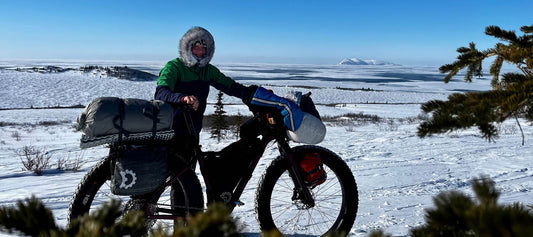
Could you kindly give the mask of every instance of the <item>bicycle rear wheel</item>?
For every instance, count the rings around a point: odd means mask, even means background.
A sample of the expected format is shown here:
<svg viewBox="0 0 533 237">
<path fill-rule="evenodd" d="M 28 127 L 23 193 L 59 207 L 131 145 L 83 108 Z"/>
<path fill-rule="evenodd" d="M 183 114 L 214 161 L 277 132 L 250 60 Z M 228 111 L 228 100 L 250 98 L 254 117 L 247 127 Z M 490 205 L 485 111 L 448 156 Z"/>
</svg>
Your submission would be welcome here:
<svg viewBox="0 0 533 237">
<path fill-rule="evenodd" d="M 182 175 L 170 186 L 165 187 L 165 189 L 141 196 L 135 197 L 114 195 L 110 189 L 111 170 L 110 167 L 111 158 L 107 157 L 96 165 L 85 175 L 74 194 L 69 208 L 68 223 L 78 217 L 91 212 L 97 209 L 104 203 L 108 202 L 112 199 L 121 200 L 123 214 L 133 210 L 141 210 L 152 216 L 157 215 L 158 219 L 147 216 L 146 228 L 160 225 L 172 233 L 175 222 L 175 217 L 184 217 L 188 214 L 193 214 L 204 210 L 203 193 L 198 178 L 191 169 Z M 167 180 L 174 176 L 170 171 Z"/>
<path fill-rule="evenodd" d="M 348 234 L 355 220 L 358 207 L 358 194 L 356 182 L 351 171 L 345 162 L 334 153 L 324 148 L 313 146 L 302 146 L 294 148 L 296 162 L 307 153 L 318 153 L 321 157 L 327 176 L 326 181 L 310 190 L 315 201 L 315 206 L 311 207 L 304 204 L 295 191 L 295 186 L 289 173 L 291 165 L 289 160 L 283 157 L 279 157 L 273 161 L 262 176 L 256 195 L 256 208 L 257 218 L 263 231 L 268 231 L 276 229 L 286 236 L 297 235 L 306 235 L 319 236 L 334 232 Z"/>
</svg>

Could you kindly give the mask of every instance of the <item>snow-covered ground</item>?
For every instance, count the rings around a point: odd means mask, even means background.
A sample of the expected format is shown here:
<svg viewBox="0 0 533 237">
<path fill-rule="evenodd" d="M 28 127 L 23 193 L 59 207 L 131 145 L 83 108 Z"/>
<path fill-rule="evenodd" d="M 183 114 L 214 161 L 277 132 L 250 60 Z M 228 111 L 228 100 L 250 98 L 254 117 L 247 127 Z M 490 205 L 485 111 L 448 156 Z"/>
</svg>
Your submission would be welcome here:
<svg viewBox="0 0 533 237">
<path fill-rule="evenodd" d="M 443 76 L 434 67 L 381 66 L 225 64 L 218 65 L 221 71 L 242 83 L 263 85 L 281 95 L 290 90 L 310 91 L 321 115 L 336 116 L 351 113 L 361 113 L 380 116 L 385 121 L 381 123 L 361 122 L 348 120 L 342 123 L 327 123 L 327 138 L 320 144 L 342 156 L 353 172 L 359 188 L 359 211 L 350 235 L 365 236 L 374 229 L 381 229 L 396 236 L 406 236 L 409 229 L 424 222 L 424 209 L 433 207 L 432 197 L 443 191 L 456 190 L 471 193 L 470 185 L 472 178 L 485 174 L 492 177 L 502 192 L 500 203 L 521 202 L 525 204 L 533 204 L 533 169 L 531 159 L 533 152 L 533 127 L 521 120 L 526 139 L 525 145 L 521 146 L 520 131 L 515 121 L 507 121 L 500 125 L 501 137 L 491 144 L 482 139 L 476 129 L 454 132 L 421 139 L 416 136 L 417 117 L 420 113 L 420 103 L 433 99 L 446 99 L 449 94 L 457 91 L 490 90 L 490 78 L 477 80 L 473 83 L 464 83 L 460 77 L 447 84 L 442 83 Z M 59 224 L 64 225 L 71 196 L 79 182 L 91 166 L 108 154 L 103 146 L 83 150 L 79 148 L 80 133 L 73 130 L 76 118 L 83 109 L 16 109 L 0 111 L 0 205 L 13 205 L 16 201 L 35 195 L 51 208 Z M 18 72 L 6 68 L 40 65 L 78 66 L 91 65 L 126 65 L 156 74 L 163 64 L 148 62 L 123 63 L 109 62 L 40 62 L 0 61 L 0 109 L 19 108 L 83 105 L 100 96 L 112 96 L 152 99 L 156 82 L 134 82 L 72 72 L 49 74 Z M 32 146 L 52 154 L 52 163 L 61 158 L 77 159 L 82 158 L 86 163 L 79 172 L 58 171 L 51 167 L 41 177 L 23 169 L 18 151 L 25 146 Z M 241 199 L 246 205 L 236 208 L 233 213 L 242 225 L 244 233 L 255 237 L 260 231 L 256 223 L 253 202 L 258 180 L 264 169 L 276 155 L 277 149 L 274 145 L 268 149 Z M 225 110 L 230 114 L 250 114 L 237 99 L 224 96 Z M 228 139 L 219 143 L 209 138 L 208 130 L 201 133 L 203 150 L 218 150 L 234 140 Z M 217 91 L 213 89 L 208 102 L 214 103 Z M 210 105 L 207 113 L 212 113 L 214 109 Z"/>
</svg>

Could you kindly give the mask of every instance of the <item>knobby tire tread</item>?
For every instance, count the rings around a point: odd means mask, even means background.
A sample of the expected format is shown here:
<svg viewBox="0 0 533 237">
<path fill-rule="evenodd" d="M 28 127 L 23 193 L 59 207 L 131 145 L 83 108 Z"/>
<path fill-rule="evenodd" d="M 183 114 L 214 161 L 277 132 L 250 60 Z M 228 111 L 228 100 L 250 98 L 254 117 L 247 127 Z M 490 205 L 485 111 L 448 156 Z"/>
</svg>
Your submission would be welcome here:
<svg viewBox="0 0 533 237">
<path fill-rule="evenodd" d="M 310 146 L 301 146 L 292 148 L 296 157 L 309 152 L 317 152 L 321 155 L 324 165 L 328 167 L 331 171 L 334 171 L 340 182 L 343 187 L 344 204 L 336 222 L 326 233 L 322 233 L 322 235 L 333 232 L 348 234 L 355 221 L 358 207 L 358 196 L 357 185 L 351 170 L 343 160 L 337 155 L 328 149 L 321 147 L 309 145 Z M 271 198 L 274 186 L 280 177 L 290 166 L 290 162 L 287 158 L 281 157 L 277 157 L 267 168 L 263 174 L 259 182 L 259 186 L 256 192 L 255 206 L 256 208 L 256 215 L 262 231 L 270 231 L 276 228 L 270 208 Z"/>
</svg>

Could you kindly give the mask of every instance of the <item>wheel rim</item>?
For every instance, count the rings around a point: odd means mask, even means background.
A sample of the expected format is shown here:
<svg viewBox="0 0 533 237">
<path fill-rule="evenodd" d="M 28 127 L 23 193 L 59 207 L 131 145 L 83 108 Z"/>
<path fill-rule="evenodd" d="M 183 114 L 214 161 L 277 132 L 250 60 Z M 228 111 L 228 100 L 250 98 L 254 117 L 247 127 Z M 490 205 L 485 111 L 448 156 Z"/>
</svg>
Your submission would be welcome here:
<svg viewBox="0 0 533 237">
<path fill-rule="evenodd" d="M 270 209 L 273 221 L 278 230 L 285 235 L 289 235 L 298 233 L 298 235 L 305 234 L 317 236 L 322 235 L 337 228 L 341 222 L 344 203 L 343 194 L 343 189 L 336 174 L 325 164 L 324 168 L 327 174 L 327 181 L 310 190 L 315 200 L 316 205 L 311 209 L 298 200 L 293 200 L 294 194 L 294 185 L 287 170 L 281 175 L 274 186 L 270 203 Z"/>
<path fill-rule="evenodd" d="M 94 198 L 90 206 L 89 213 L 90 214 L 100 208 L 104 203 L 108 203 L 112 199 L 121 201 L 121 209 L 123 212 L 123 214 L 127 214 L 130 210 L 140 210 L 145 211 L 148 209 L 152 215 L 162 215 L 164 214 L 157 211 L 157 207 L 169 209 L 172 208 L 170 193 L 171 189 L 169 185 L 165 190 L 159 197 L 156 204 L 154 203 L 147 206 L 137 200 L 132 199 L 128 196 L 122 196 L 116 195 L 111 192 L 110 185 L 110 181 L 108 180 L 102 184 L 102 185 L 94 196 Z M 169 215 L 167 219 L 148 219 L 146 223 L 146 227 L 148 228 L 161 226 L 163 230 L 169 233 L 173 232 L 174 223 L 174 219 L 168 214 L 165 215 Z"/>
</svg>

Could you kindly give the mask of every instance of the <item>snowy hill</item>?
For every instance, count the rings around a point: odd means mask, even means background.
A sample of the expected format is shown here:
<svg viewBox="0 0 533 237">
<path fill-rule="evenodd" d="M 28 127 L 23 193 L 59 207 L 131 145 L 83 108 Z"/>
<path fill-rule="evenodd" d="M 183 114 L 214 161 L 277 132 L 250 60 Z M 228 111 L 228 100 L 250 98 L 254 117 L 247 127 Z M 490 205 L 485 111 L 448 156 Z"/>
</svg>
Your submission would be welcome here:
<svg viewBox="0 0 533 237">
<path fill-rule="evenodd" d="M 101 78 L 113 77 L 115 78 L 128 80 L 135 81 L 152 81 L 157 80 L 157 76 L 153 74 L 126 66 L 103 66 L 95 65 L 93 66 L 83 66 L 78 68 L 70 67 L 49 66 L 31 67 L 27 67 L 7 68 L 7 70 L 13 70 L 19 72 L 42 73 L 61 73 L 73 71 L 74 72 L 80 72 L 85 74 L 97 76 Z"/>
<path fill-rule="evenodd" d="M 356 58 L 347 58 L 345 59 L 344 59 L 338 64 L 343 65 L 396 65 L 396 64 L 379 60 L 363 60 Z"/>
</svg>

